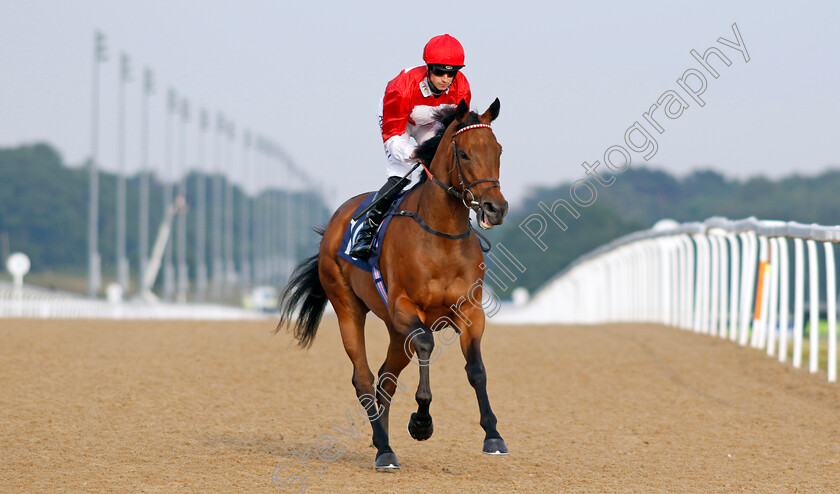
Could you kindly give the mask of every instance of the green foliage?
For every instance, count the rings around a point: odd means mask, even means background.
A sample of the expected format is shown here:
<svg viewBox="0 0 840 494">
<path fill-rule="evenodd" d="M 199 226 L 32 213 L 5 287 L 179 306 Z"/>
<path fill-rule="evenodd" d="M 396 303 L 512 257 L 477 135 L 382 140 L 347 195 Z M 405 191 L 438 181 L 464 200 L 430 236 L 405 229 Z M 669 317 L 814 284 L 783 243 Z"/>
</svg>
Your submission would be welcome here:
<svg viewBox="0 0 840 494">
<path fill-rule="evenodd" d="M 83 261 L 85 253 L 84 246 L 86 235 L 86 204 L 87 179 L 82 171 L 64 168 L 60 157 L 54 149 L 43 143 L 11 149 L 0 150 L 0 232 L 8 232 L 10 249 L 24 251 L 31 257 L 34 266 L 78 263 Z"/>
<path fill-rule="evenodd" d="M 8 235 L 10 251 L 23 251 L 31 258 L 33 272 L 61 271 L 78 272 L 80 266 L 87 266 L 87 249 L 89 178 L 87 167 L 67 168 L 56 150 L 47 144 L 36 144 L 0 150 L 0 241 Z M 271 219 L 273 238 L 263 237 L 259 248 L 280 244 L 283 251 L 284 234 L 287 230 L 307 232 L 296 236 L 297 243 L 294 247 L 301 257 L 310 253 L 317 236 L 307 229 L 312 225 L 304 225 L 300 211 L 293 208 L 292 215 L 280 212 L 288 199 L 299 207 L 304 204 L 316 211 L 309 217 L 327 218 L 328 210 L 318 197 L 301 192 L 272 191 L 263 193 L 248 202 L 252 212 L 269 207 L 274 214 L 261 219 Z M 105 274 L 114 272 L 116 235 L 116 174 L 99 171 L 99 248 Z M 127 255 L 132 266 L 137 266 L 139 227 L 139 175 L 127 179 Z M 207 207 L 205 231 L 211 233 L 213 200 L 212 183 L 214 177 L 193 173 L 186 178 L 188 212 L 196 212 L 197 184 L 200 179 L 206 179 L 206 201 Z M 149 201 L 150 207 L 149 230 L 150 251 L 163 216 L 164 185 L 151 175 Z M 241 234 L 240 209 L 245 194 L 234 184 L 234 258 L 238 263 Z M 187 221 L 188 262 L 192 264 L 195 254 L 196 214 L 189 214 Z M 251 232 L 267 227 L 252 214 Z M 208 238 L 206 258 L 210 261 L 211 243 Z"/>
<path fill-rule="evenodd" d="M 518 227 L 525 216 L 514 217 L 510 224 L 498 230 L 491 230 L 496 234 L 489 237 L 494 243 L 501 242 L 526 268 L 512 288 L 523 286 L 533 291 L 579 256 L 622 235 L 641 229 L 641 224 L 633 221 L 624 221 L 613 208 L 597 202 L 588 208 L 581 208 L 579 219 L 566 221 L 567 227 L 565 231 L 548 219 L 546 232 L 539 238 L 547 247 L 547 251 L 542 251 L 533 240 Z M 549 205 L 557 199 L 545 196 L 546 202 L 550 199 Z M 541 212 L 537 209 L 528 212 Z"/>
<path fill-rule="evenodd" d="M 548 218 L 546 231 L 541 239 L 548 247 L 544 253 L 518 226 L 531 214 L 545 214 L 538 206 L 539 201 L 549 205 L 560 199 L 570 200 L 570 183 L 534 188 L 521 206 L 515 206 L 504 225 L 487 233 L 491 241 L 503 243 L 527 268 L 512 285 L 535 289 L 579 256 L 624 234 L 650 227 L 658 220 L 666 217 L 681 221 L 698 221 L 718 215 L 735 219 L 752 217 L 834 225 L 840 224 L 840 171 L 828 170 L 815 177 L 790 176 L 776 181 L 760 177 L 742 181 L 729 180 L 714 171 L 700 170 L 678 179 L 665 171 L 640 167 L 615 176 L 611 186 L 596 185 L 597 201 L 589 207 L 578 207 L 579 219 L 562 210 L 565 232 Z M 87 263 L 87 231 L 88 177 L 87 168 L 65 168 L 59 154 L 46 143 L 0 150 L 0 245 L 7 234 L 11 250 L 25 251 L 33 260 L 33 271 L 65 270 L 72 265 L 76 271 Z M 317 197 L 295 192 L 272 191 L 249 202 L 255 220 L 250 228 L 264 231 L 267 226 L 272 226 L 273 238 L 256 236 L 252 240 L 257 251 L 278 243 L 283 251 L 288 230 L 301 232 L 294 247 L 300 256 L 311 253 L 316 236 L 303 223 L 300 207 L 304 203 L 317 210 L 316 217 L 327 218 L 329 213 Z M 116 175 L 100 172 L 100 249 L 104 272 L 113 272 L 115 244 Z M 139 176 L 127 180 L 127 243 L 130 262 L 136 266 L 138 228 Z M 189 211 L 195 211 L 198 179 L 206 178 L 207 208 L 205 230 L 209 233 L 212 220 L 212 177 L 192 173 L 186 180 Z M 150 182 L 150 244 L 163 216 L 163 185 L 152 176 Z M 190 215 L 188 221 L 188 244 L 193 247 L 196 229 L 195 215 Z M 235 240 L 241 237 L 238 205 L 234 222 Z M 234 185 L 235 204 L 241 204 L 243 191 Z M 289 212 L 282 208 L 288 199 L 295 205 Z M 189 247 L 188 262 L 192 263 L 195 248 Z M 211 242 L 208 238 L 206 258 L 210 259 Z M 235 251 L 241 246 L 236 240 Z"/>
<path fill-rule="evenodd" d="M 596 203 L 588 208 L 578 208 L 581 218 L 563 217 L 569 228 L 564 232 L 549 220 L 546 233 L 540 239 L 550 247 L 543 253 L 519 226 L 531 213 L 547 216 L 538 206 L 539 201 L 549 205 L 558 199 L 570 200 L 570 183 L 562 183 L 555 187 L 536 187 L 519 207 L 515 206 L 503 227 L 491 231 L 490 240 L 503 243 L 527 268 L 514 285 L 534 290 L 576 258 L 609 241 L 630 232 L 651 227 L 660 219 L 669 218 L 679 221 L 702 221 L 714 215 L 737 219 L 753 216 L 759 218 L 836 225 L 840 223 L 840 171 L 829 170 L 815 177 L 791 176 L 775 181 L 760 177 L 742 181 L 730 180 L 715 171 L 699 170 L 679 179 L 662 170 L 640 167 L 615 176 L 610 186 L 595 185 L 598 194 Z"/>
</svg>

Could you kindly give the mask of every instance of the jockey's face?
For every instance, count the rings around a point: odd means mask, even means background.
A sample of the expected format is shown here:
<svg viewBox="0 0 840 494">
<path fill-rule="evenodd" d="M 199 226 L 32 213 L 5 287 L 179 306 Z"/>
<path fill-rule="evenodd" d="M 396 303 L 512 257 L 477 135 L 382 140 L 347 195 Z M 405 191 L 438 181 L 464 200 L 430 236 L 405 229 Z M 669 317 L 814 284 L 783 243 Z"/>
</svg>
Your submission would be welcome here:
<svg viewBox="0 0 840 494">
<path fill-rule="evenodd" d="M 448 73 L 442 73 L 442 75 L 436 75 L 431 71 L 429 71 L 429 79 L 430 81 L 438 91 L 443 91 L 447 90 L 452 83 L 454 79 L 454 74 Z"/>
</svg>

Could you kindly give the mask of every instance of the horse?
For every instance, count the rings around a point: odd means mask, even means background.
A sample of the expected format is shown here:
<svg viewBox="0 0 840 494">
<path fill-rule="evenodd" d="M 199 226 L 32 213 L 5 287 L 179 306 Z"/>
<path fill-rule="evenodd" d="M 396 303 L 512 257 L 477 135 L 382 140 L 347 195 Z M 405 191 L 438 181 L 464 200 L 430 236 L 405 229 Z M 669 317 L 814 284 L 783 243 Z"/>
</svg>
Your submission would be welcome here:
<svg viewBox="0 0 840 494">
<path fill-rule="evenodd" d="M 279 299 L 280 319 L 276 331 L 288 326 L 303 349 L 311 346 L 327 302 L 333 304 L 344 348 L 353 365 L 352 385 L 371 425 L 376 453 L 374 466 L 377 471 L 394 471 L 401 467 L 389 443 L 389 410 L 399 374 L 416 355 L 421 375 L 415 397 L 418 406 L 408 422 L 408 432 L 415 440 L 426 440 L 433 434 L 433 422 L 429 411 L 432 396 L 429 379 L 431 358 L 435 346 L 434 331 L 453 328 L 466 361 L 465 371 L 479 403 L 480 423 L 485 432 L 483 452 L 489 454 L 508 454 L 507 446 L 497 429 L 497 419 L 490 406 L 486 388 L 487 377 L 480 352 L 486 317 L 480 303 L 464 303 L 464 298 L 481 301 L 484 272 L 482 246 L 470 223 L 470 211 L 474 210 L 480 227 L 487 229 L 502 224 L 509 206 L 500 190 L 499 173 L 502 149 L 489 125 L 499 114 L 500 103 L 498 97 L 482 115 L 472 112 L 463 100 L 456 107 L 437 113 L 442 126 L 435 136 L 418 147 L 416 155 L 426 171 L 418 185 L 408 192 L 395 215 L 383 237 L 379 267 L 388 292 L 386 304 L 378 292 L 371 274 L 337 255 L 343 234 L 358 206 L 370 193 L 353 197 L 340 206 L 322 230 L 319 252 L 297 265 Z M 367 358 L 364 335 L 365 318 L 370 310 L 385 323 L 390 339 L 386 359 L 379 370 L 376 385 Z"/>
</svg>

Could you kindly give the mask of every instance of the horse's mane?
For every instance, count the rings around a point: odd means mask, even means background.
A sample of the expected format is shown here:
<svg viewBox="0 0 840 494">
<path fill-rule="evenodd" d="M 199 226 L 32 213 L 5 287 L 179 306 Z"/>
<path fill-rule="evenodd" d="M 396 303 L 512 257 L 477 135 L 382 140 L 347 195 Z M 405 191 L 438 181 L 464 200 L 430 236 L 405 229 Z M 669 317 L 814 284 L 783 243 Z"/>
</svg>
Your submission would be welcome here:
<svg viewBox="0 0 840 494">
<path fill-rule="evenodd" d="M 430 165 L 436 153 L 437 149 L 448 126 L 454 121 L 456 112 L 456 107 L 449 107 L 438 110 L 432 118 L 443 125 L 435 135 L 417 147 L 416 152 L 417 159 L 426 166 Z M 478 113 L 470 111 L 464 121 L 458 124 L 453 131 L 456 131 L 466 126 L 480 123 Z M 420 182 L 424 182 L 428 176 L 422 172 Z"/>
</svg>

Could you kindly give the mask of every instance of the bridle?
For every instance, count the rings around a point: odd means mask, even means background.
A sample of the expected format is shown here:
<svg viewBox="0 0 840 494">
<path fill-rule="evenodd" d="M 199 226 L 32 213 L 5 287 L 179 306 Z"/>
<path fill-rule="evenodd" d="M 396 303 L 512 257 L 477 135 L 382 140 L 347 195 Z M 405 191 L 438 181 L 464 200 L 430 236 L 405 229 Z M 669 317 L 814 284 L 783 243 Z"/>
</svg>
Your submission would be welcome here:
<svg viewBox="0 0 840 494">
<path fill-rule="evenodd" d="M 474 124 L 462 128 L 452 134 L 452 166 L 449 171 L 450 175 L 454 168 L 457 173 L 460 190 L 456 189 L 454 185 L 447 185 L 435 177 L 424 163 L 423 166 L 428 177 L 452 196 L 459 199 L 466 208 L 474 210 L 477 214 L 485 194 L 492 188 L 500 188 L 500 183 L 499 179 L 486 178 L 480 179 L 465 185 L 459 157 L 459 149 L 455 140 L 456 136 L 469 130 L 480 128 L 486 128 L 491 129 L 490 124 Z M 493 183 L 484 190 L 477 202 L 474 194 L 471 190 L 472 187 L 485 182 Z M 467 195 L 471 198 L 467 204 Z"/>
<path fill-rule="evenodd" d="M 465 185 L 458 154 L 458 148 L 454 137 L 466 131 L 478 128 L 492 128 L 487 124 L 475 124 L 464 127 L 453 133 L 452 138 L 452 166 L 449 171 L 450 175 L 453 169 L 457 170 L 460 191 L 453 185 L 447 185 L 433 175 L 426 165 L 421 162 L 428 176 L 433 182 L 441 187 L 450 195 L 461 200 L 462 204 L 467 208 L 475 211 L 479 214 L 479 209 L 484 196 L 491 188 L 500 188 L 500 183 L 498 179 L 486 178 L 477 180 Z M 486 237 L 472 228 L 471 222 L 465 232 L 458 234 L 450 234 L 438 231 L 428 226 L 417 213 L 398 209 L 388 214 L 398 216 L 411 217 L 426 231 L 436 236 L 448 239 L 462 239 L 467 237 L 474 231 L 480 240 L 480 246 L 483 252 L 489 252 L 492 245 Z M 477 202 L 475 196 L 470 189 L 476 185 L 485 182 L 493 183 L 481 195 Z M 467 193 L 471 198 L 468 205 L 467 201 Z M 481 245 L 482 240 L 486 245 Z"/>
</svg>

